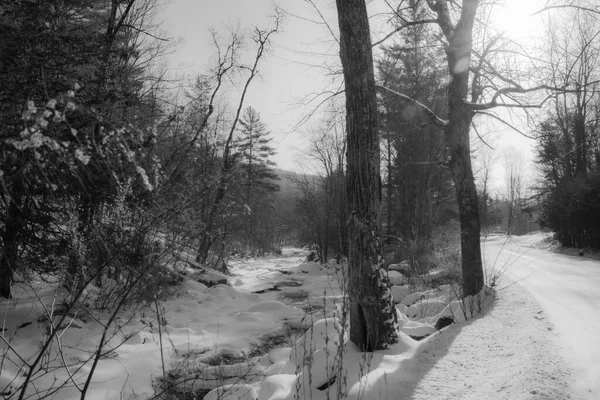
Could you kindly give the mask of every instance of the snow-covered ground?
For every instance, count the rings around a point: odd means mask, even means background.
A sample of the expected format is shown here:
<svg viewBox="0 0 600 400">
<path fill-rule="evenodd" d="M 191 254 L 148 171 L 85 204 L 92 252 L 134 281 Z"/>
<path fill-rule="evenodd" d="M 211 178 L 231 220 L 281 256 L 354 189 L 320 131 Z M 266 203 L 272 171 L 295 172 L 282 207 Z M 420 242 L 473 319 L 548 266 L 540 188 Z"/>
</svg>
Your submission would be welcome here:
<svg viewBox="0 0 600 400">
<path fill-rule="evenodd" d="M 153 381 L 162 376 L 163 368 L 194 389 L 218 388 L 207 399 L 315 399 L 336 398 L 339 392 L 353 399 L 553 399 L 600 398 L 598 368 L 598 347 L 592 340 L 598 336 L 598 297 L 585 292 L 599 281 L 580 282 L 600 270 L 598 263 L 570 258 L 527 248 L 514 242 L 504 246 L 505 237 L 489 238 L 484 247 L 488 267 L 509 267 L 494 297 L 493 291 L 483 300 L 484 312 L 465 322 L 458 302 L 450 305 L 449 290 L 431 290 L 411 295 L 400 274 L 392 274 L 401 330 L 399 343 L 384 351 L 363 355 L 348 341 L 341 306 L 340 267 L 301 263 L 307 252 L 289 248 L 281 256 L 232 261 L 232 286 L 219 285 L 209 288 L 198 282 L 186 281 L 177 296 L 160 305 L 163 353 L 161 357 L 156 311 L 151 308 L 122 316 L 123 326 L 108 345 L 117 348 L 99 362 L 87 399 L 149 399 L 154 393 Z M 0 343 L 4 356 L 0 376 L 0 391 L 6 386 L 18 386 L 43 339 L 47 324 L 41 316 L 61 300 L 53 290 L 41 287 L 18 289 L 14 300 L 0 302 L 4 315 L 3 337 L 11 344 Z M 37 376 L 30 392 L 37 399 L 36 390 L 71 382 L 51 397 L 57 399 L 79 398 L 79 390 L 69 379 L 80 383 L 91 366 L 83 362 L 93 350 L 102 332 L 101 319 L 70 318 L 71 325 L 60 336 L 65 357 L 48 358 L 47 365 L 57 367 Z M 453 315 L 460 322 L 437 331 L 433 326 L 439 317 Z M 539 246 L 540 238 L 527 237 L 522 244 Z M 410 337 L 429 336 L 419 342 Z M 215 358 L 224 364 L 215 366 Z"/>
<path fill-rule="evenodd" d="M 491 238 L 484 245 L 489 265 L 493 264 L 492 255 L 498 267 L 506 265 L 509 277 L 515 280 L 531 294 L 543 310 L 545 317 L 552 323 L 554 351 L 564 357 L 573 373 L 572 389 L 578 396 L 588 399 L 600 399 L 600 262 L 579 255 L 568 255 L 558 253 L 556 246 L 550 239 L 550 234 L 538 233 L 508 239 L 502 236 Z M 575 254 L 579 252 L 569 252 Z"/>
<path fill-rule="evenodd" d="M 239 277 L 232 279 L 238 283 L 238 289 L 222 284 L 209 288 L 199 282 L 186 281 L 177 296 L 161 304 L 160 313 L 165 317 L 162 325 L 165 370 L 170 370 L 192 359 L 196 362 L 218 355 L 236 358 L 248 352 L 255 346 L 283 333 L 286 326 L 305 327 L 310 323 L 304 321 L 305 311 L 279 302 L 269 301 L 269 295 L 252 294 L 252 285 L 264 279 L 267 271 L 279 263 L 299 265 L 303 255 L 286 254 L 282 259 L 261 259 L 260 268 L 256 262 L 244 263 L 243 268 L 238 268 Z M 133 315 L 126 311 L 121 321 L 127 320 L 127 323 L 117 330 L 105 349 L 115 348 L 110 357 L 103 357 L 94 374 L 94 379 L 86 398 L 91 400 L 148 398 L 153 394 L 152 379 L 162 376 L 162 367 L 157 314 L 152 308 L 139 310 Z M 3 315 L 2 337 L 6 340 L 0 343 L 3 357 L 0 372 L 0 393 L 8 396 L 21 384 L 30 364 L 36 357 L 44 341 L 48 326 L 48 315 L 60 304 L 64 293 L 44 283 L 31 287 L 17 284 L 13 289 L 14 298 L 10 300 L 0 299 L 0 311 Z M 68 328 L 59 334 L 50 356 L 41 359 L 49 367 L 49 373 L 43 369 L 34 375 L 33 384 L 30 385 L 30 394 L 66 383 L 63 388 L 52 395 L 51 398 L 64 399 L 79 398 L 80 389 L 92 362 L 83 363 L 95 350 L 103 331 L 102 324 L 108 317 L 105 312 L 94 310 L 92 316 L 98 320 L 80 314 L 75 318 L 67 318 Z M 73 384 L 70 375 L 79 383 L 79 388 Z M 57 351 L 60 342 L 64 358 Z M 235 280 L 240 279 L 249 285 L 246 287 Z M 42 394 L 31 394 L 38 399 Z"/>
</svg>

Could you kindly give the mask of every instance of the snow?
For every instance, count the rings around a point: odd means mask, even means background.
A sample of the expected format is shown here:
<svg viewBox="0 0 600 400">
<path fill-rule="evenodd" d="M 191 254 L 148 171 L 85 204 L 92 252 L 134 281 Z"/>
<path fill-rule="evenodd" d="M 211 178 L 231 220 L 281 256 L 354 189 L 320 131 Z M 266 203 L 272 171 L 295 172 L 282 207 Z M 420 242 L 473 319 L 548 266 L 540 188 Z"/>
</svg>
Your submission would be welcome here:
<svg viewBox="0 0 600 400">
<path fill-rule="evenodd" d="M 424 298 L 426 294 L 418 292 L 416 292 L 405 296 L 401 299 L 400 303 L 407 306 L 411 306 L 419 300 Z"/>
<path fill-rule="evenodd" d="M 547 233 L 537 232 L 533 234 L 513 238 L 499 237 L 489 238 L 484 245 L 488 258 L 488 268 L 505 269 L 507 277 L 517 282 L 527 290 L 539 304 L 545 318 L 551 322 L 554 339 L 553 346 L 566 361 L 568 366 L 573 372 L 573 392 L 583 399 L 600 399 L 600 347 L 598 340 L 600 333 L 600 262 L 576 255 L 574 256 L 559 254 L 545 250 L 562 251 Z M 507 286 L 511 280 L 502 282 L 501 286 Z"/>
<path fill-rule="evenodd" d="M 534 300 L 518 285 L 511 285 L 498 290 L 498 297 L 486 315 L 477 317 L 461 324 L 455 324 L 425 340 L 418 353 L 406 367 L 409 378 L 401 390 L 407 398 L 425 400 L 434 399 L 438 400 L 451 399 L 471 400 L 490 399 L 501 400 L 524 399 L 572 399 L 567 383 L 571 377 L 555 349 L 553 332 L 548 329 L 552 326 L 543 316 Z"/>
<path fill-rule="evenodd" d="M 406 314 L 408 317 L 420 319 L 437 315 L 445 309 L 447 304 L 445 302 L 438 299 L 428 299 L 414 304 L 408 307 Z"/>
<path fill-rule="evenodd" d="M 210 287 L 188 279 L 176 296 L 163 303 L 162 344 L 166 371 L 176 371 L 182 379 L 198 376 L 186 384 L 193 389 L 213 389 L 204 399 L 243 399 L 276 400 L 301 398 L 334 399 L 339 395 L 349 399 L 500 399 L 570 399 L 572 390 L 583 399 L 600 399 L 599 351 L 595 340 L 600 332 L 596 318 L 600 301 L 596 289 L 600 284 L 600 264 L 580 258 L 566 257 L 528 248 L 502 237 L 491 237 L 484 245 L 488 269 L 506 270 L 497 292 L 487 289 L 463 302 L 451 298 L 452 290 L 448 287 L 411 293 L 410 286 L 392 286 L 399 322 L 399 342 L 385 350 L 363 354 L 349 341 L 340 282 L 345 272 L 344 266 L 301 262 L 306 252 L 286 247 L 283 256 L 231 261 L 232 287 L 223 284 Z M 150 398 L 154 392 L 153 379 L 161 377 L 163 369 L 155 309 L 127 310 L 120 321 L 121 328 L 110 341 L 115 351 L 99 362 L 87 400 Z M 36 354 L 46 322 L 38 317 L 59 304 L 66 293 L 43 283 L 33 288 L 17 287 L 15 299 L 0 302 L 5 315 L 4 337 L 26 361 Z M 72 369 L 81 368 L 73 377 L 81 383 L 90 367 L 85 361 L 94 350 L 103 329 L 100 323 L 81 315 L 66 320 L 71 325 L 60 333 L 65 355 Z M 0 374 L 0 390 L 11 385 L 15 389 L 23 379 L 23 362 L 1 343 L 6 358 Z M 64 366 L 35 380 L 36 388 L 57 384 L 69 378 Z M 55 394 L 55 398 L 68 400 L 81 397 L 71 384 Z M 456 323 L 439 330 L 433 327 L 440 317 L 452 317 Z M 528 237 L 526 247 L 548 242 L 542 237 Z M 250 351 L 265 345 L 266 351 L 250 358 Z M 217 357 L 233 361 L 220 365 L 210 364 Z M 94 311 L 94 317 L 105 321 L 106 312 Z"/>
<path fill-rule="evenodd" d="M 221 354 L 233 357 L 241 356 L 272 337 L 286 335 L 285 327 L 291 325 L 298 327 L 307 326 L 302 322 L 306 313 L 296 307 L 250 293 L 251 288 L 242 285 L 234 288 L 226 285 L 219 285 L 209 288 L 201 283 L 188 280 L 183 284 L 180 294 L 164 303 L 166 324 L 163 328 L 163 347 L 165 351 L 165 367 L 168 371 L 193 356 L 199 361 Z M 124 318 L 132 318 L 105 348 L 121 344 L 114 352 L 114 356 L 100 360 L 87 399 L 108 399 L 127 398 L 132 395 L 149 396 L 153 394 L 152 379 L 161 376 L 162 370 L 156 315 L 152 308 Z M 19 355 L 27 361 L 37 354 L 45 326 L 43 320 L 44 310 L 60 303 L 65 294 L 62 289 L 56 290 L 46 284 L 30 288 L 17 285 L 14 289 L 15 298 L 10 300 L 0 300 L 0 307 L 4 314 L 4 336 Z M 70 327 L 60 334 L 66 359 L 80 368 L 79 378 L 84 377 L 91 365 L 83 363 L 95 349 L 102 331 L 102 326 L 92 320 L 85 322 L 69 318 Z M 22 378 L 19 369 L 23 364 L 13 351 L 8 353 L 9 362 L 4 362 L 0 382 L 0 392 L 10 381 L 14 385 L 13 377 Z M 36 379 L 36 387 L 50 386 L 55 378 L 60 382 L 68 379 L 67 371 L 60 367 L 57 372 Z M 56 396 L 62 399 L 79 398 L 78 390 L 72 387 L 61 390 Z M 105 317 L 101 311 L 94 314 L 101 320 Z M 4 354 L 8 350 L 3 342 L 0 347 Z M 249 271 L 243 271 L 250 275 L 253 270 L 251 262 Z M 59 360 L 54 360 L 55 365 L 62 365 Z M 125 342 L 125 335 L 132 336 Z"/>
<path fill-rule="evenodd" d="M 326 318 L 316 321 L 295 343 L 290 352 L 290 362 L 296 367 L 301 366 L 306 359 L 310 359 L 312 355 L 319 351 L 326 351 L 333 355 L 341 343 L 346 342 L 342 336 L 343 330 L 341 322 L 336 317 L 331 318 Z"/>
<path fill-rule="evenodd" d="M 388 270 L 388 275 L 391 285 L 403 285 L 405 281 L 403 274 L 397 271 L 391 270 L 389 272 Z"/>
<path fill-rule="evenodd" d="M 224 385 L 214 389 L 205 396 L 203 400 L 255 400 L 257 397 L 256 389 L 250 385 L 244 384 L 232 384 L 228 385 Z"/>
<path fill-rule="evenodd" d="M 395 303 L 399 303 L 401 302 L 403 298 L 407 297 L 411 292 L 411 288 L 407 285 L 402 285 L 404 286 L 392 286 L 391 290 L 393 299 Z"/>
</svg>

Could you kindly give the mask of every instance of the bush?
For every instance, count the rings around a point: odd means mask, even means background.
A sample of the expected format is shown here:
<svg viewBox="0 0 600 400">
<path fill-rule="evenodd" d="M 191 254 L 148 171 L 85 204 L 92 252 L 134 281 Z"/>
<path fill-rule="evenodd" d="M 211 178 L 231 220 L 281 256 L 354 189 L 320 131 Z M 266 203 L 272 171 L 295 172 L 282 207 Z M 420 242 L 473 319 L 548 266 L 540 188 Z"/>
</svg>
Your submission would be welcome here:
<svg viewBox="0 0 600 400">
<path fill-rule="evenodd" d="M 600 248 L 600 200 L 600 173 L 596 172 L 584 177 L 580 177 L 573 180 L 559 184 L 544 201 L 540 223 L 543 227 L 547 227 L 556 233 L 556 237 L 563 246 L 580 248 L 587 247 L 596 249 Z"/>
<path fill-rule="evenodd" d="M 446 224 L 436 229 L 433 234 L 432 241 L 432 245 L 433 249 L 428 257 L 429 263 L 433 269 L 440 271 L 436 278 L 439 282 L 434 283 L 443 284 L 461 282 L 462 278 L 461 263 L 460 236 L 460 227 L 458 221 L 451 221 Z"/>
</svg>

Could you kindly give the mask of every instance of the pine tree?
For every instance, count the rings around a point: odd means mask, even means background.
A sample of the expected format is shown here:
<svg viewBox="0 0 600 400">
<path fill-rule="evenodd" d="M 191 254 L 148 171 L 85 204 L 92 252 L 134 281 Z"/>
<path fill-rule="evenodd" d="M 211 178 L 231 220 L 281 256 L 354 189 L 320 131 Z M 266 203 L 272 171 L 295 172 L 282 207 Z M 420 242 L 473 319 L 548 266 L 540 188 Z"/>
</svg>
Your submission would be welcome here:
<svg viewBox="0 0 600 400">
<path fill-rule="evenodd" d="M 271 144 L 272 140 L 265 124 L 261 121 L 259 113 L 249 105 L 244 111 L 243 117 L 240 121 L 241 129 L 240 136 L 237 143 L 237 150 L 241 157 L 242 168 L 244 171 L 244 184 L 246 188 L 246 201 L 252 202 L 255 192 L 265 191 L 273 191 L 277 190 L 277 186 L 273 181 L 278 180 L 277 175 L 274 171 L 275 163 L 269 158 L 277 154 Z"/>
<path fill-rule="evenodd" d="M 274 169 L 275 163 L 269 158 L 276 154 L 271 144 L 272 140 L 265 124 L 261 121 L 259 113 L 250 106 L 245 109 L 240 122 L 240 135 L 236 144 L 242 176 L 242 195 L 249 214 L 244 229 L 247 242 L 249 247 L 263 252 L 271 250 L 265 244 L 271 241 L 266 236 L 270 233 L 261 225 L 268 219 L 267 217 L 272 211 L 274 199 L 272 193 L 276 192 L 279 188 L 275 182 L 279 179 Z"/>
<path fill-rule="evenodd" d="M 453 190 L 449 170 L 441 166 L 447 161 L 447 149 L 444 133 L 440 128 L 430 123 L 424 111 L 412 104 L 383 91 L 381 107 L 381 128 L 388 147 L 387 218 L 388 222 L 387 231 L 389 237 L 400 237 L 403 243 L 414 245 L 403 248 L 403 258 L 408 258 L 416 269 L 428 249 L 433 227 L 447 215 L 439 215 L 454 198 L 446 195 Z M 378 63 L 379 78 L 388 88 L 408 96 L 433 110 L 439 115 L 445 115 L 443 82 L 447 69 L 440 63 L 442 49 L 435 45 L 436 39 L 429 25 L 415 25 L 401 31 L 398 43 L 384 48 L 384 56 Z M 407 10 L 413 20 L 426 19 L 425 7 L 416 5 Z"/>
<path fill-rule="evenodd" d="M 24 265 L 40 269 L 55 268 L 48 259 L 53 254 L 64 253 L 64 243 L 73 243 L 65 231 L 62 237 L 49 226 L 58 225 L 57 218 L 68 218 L 67 209 L 76 214 L 82 228 L 91 221 L 102 205 L 114 198 L 116 176 L 132 175 L 135 171 L 130 162 L 141 150 L 137 135 L 126 129 L 115 135 L 115 127 L 125 125 L 124 117 L 135 108 L 139 110 L 144 106 L 140 90 L 143 84 L 142 71 L 133 65 L 139 45 L 132 37 L 127 18 L 133 2 L 65 0 L 61 2 L 21 1 L 3 2 L 0 11 L 0 79 L 3 83 L 0 93 L 0 169 L 2 173 L 1 192 L 5 200 L 1 209 L 3 224 L 2 237 L 4 244 L 0 264 L 0 296 L 10 297 L 10 282 L 14 273 Z M 42 238 L 38 235 L 40 231 L 53 233 Z"/>
</svg>

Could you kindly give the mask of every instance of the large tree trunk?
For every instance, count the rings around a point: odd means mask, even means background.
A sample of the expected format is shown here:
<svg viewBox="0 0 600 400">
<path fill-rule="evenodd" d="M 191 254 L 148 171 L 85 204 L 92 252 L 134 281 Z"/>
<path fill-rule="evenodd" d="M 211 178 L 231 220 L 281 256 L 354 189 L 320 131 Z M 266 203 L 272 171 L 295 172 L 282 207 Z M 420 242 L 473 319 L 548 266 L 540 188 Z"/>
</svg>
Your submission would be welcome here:
<svg viewBox="0 0 600 400">
<path fill-rule="evenodd" d="M 463 281 L 463 296 L 475 295 L 483 288 L 484 280 L 480 244 L 480 226 L 477 193 L 470 159 L 469 132 L 468 126 L 470 119 L 464 116 L 464 119 L 450 124 L 448 128 L 448 141 L 451 155 L 450 166 L 456 188 L 461 234 L 462 269 Z"/>
<path fill-rule="evenodd" d="M 397 342 L 397 318 L 389 287 L 389 282 L 383 263 L 378 215 L 381 201 L 380 162 L 377 110 L 372 53 L 367 11 L 365 0 L 336 0 L 340 32 L 340 53 L 345 77 L 347 147 L 347 191 L 349 206 L 349 292 L 350 314 L 350 340 L 364 351 L 371 351 L 385 348 L 389 345 Z"/>
<path fill-rule="evenodd" d="M 447 50 L 450 81 L 448 88 L 449 116 L 449 122 L 445 129 L 446 135 L 451 157 L 450 162 L 450 167 L 456 187 L 461 233 L 462 268 L 463 282 L 463 296 L 475 295 L 483 288 L 484 282 L 480 243 L 480 227 L 478 199 L 471 162 L 469 133 L 471 124 L 474 114 L 466 102 L 469 85 L 469 69 L 472 46 L 472 33 L 474 17 L 478 4 L 478 0 L 473 0 L 463 4 L 463 9 L 461 18 L 450 37 L 450 42 Z"/>
<path fill-rule="evenodd" d="M 21 182 L 21 177 L 17 175 L 11 195 L 5 222 L 5 228 L 2 236 L 3 246 L 0 262 L 0 297 L 11 298 L 11 285 L 14 273 L 17 269 L 18 263 L 19 234 L 23 223 L 23 206 L 24 188 Z"/>
</svg>

